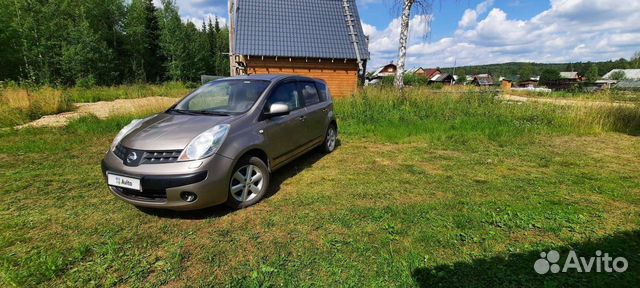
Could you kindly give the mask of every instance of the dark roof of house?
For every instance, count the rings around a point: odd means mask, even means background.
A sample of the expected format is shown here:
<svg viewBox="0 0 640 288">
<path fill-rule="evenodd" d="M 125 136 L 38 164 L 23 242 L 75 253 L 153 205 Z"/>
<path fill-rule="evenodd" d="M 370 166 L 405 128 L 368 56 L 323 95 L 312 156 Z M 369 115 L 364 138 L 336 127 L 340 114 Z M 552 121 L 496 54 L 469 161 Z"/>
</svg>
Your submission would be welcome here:
<svg viewBox="0 0 640 288">
<path fill-rule="evenodd" d="M 337 59 L 357 59 L 342 0 L 235 0 L 237 7 L 234 26 L 235 42 L 234 54 L 260 56 L 301 57 Z M 354 28 L 357 38 L 361 59 L 369 59 L 368 45 L 361 24 L 355 0 L 348 0 L 350 10 L 353 15 Z"/>
</svg>

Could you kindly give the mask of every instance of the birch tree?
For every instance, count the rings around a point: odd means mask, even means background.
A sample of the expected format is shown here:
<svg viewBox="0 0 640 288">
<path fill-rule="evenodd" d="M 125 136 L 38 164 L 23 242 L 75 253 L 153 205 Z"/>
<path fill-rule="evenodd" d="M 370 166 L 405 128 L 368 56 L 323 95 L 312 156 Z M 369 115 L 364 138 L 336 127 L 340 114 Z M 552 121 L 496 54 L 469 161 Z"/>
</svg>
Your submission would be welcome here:
<svg viewBox="0 0 640 288">
<path fill-rule="evenodd" d="M 409 38 L 410 20 L 411 14 L 413 10 L 417 10 L 425 14 L 430 14 L 433 2 L 432 0 L 399 0 L 398 4 L 401 5 L 401 22 L 399 42 L 399 52 L 397 70 L 394 82 L 395 87 L 399 89 L 404 89 L 404 76 L 406 60 L 407 47 Z M 429 23 L 425 24 L 429 26 Z"/>
</svg>

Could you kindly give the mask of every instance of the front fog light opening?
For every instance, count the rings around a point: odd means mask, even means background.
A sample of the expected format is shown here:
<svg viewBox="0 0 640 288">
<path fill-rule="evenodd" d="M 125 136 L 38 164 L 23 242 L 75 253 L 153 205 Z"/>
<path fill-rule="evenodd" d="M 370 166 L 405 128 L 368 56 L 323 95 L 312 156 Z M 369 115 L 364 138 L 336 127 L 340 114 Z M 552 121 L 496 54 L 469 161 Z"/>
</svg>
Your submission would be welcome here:
<svg viewBox="0 0 640 288">
<path fill-rule="evenodd" d="M 186 202 L 194 202 L 196 199 L 197 201 L 197 196 L 195 193 L 191 192 L 182 192 L 180 195 L 181 199 Z"/>
</svg>

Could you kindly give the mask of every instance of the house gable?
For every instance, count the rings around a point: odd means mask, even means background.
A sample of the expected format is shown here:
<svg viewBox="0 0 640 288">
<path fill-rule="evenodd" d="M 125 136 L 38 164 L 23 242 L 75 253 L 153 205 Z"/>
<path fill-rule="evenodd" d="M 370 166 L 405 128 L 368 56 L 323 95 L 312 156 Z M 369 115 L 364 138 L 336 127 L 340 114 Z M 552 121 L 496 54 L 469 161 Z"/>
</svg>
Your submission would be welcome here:
<svg viewBox="0 0 640 288">
<path fill-rule="evenodd" d="M 231 0 L 232 31 L 232 54 L 271 57 L 292 57 L 334 59 L 358 59 L 348 19 L 349 17 L 352 21 L 360 58 L 365 60 L 369 58 L 368 44 L 362 28 L 355 0 Z M 352 16 L 346 16 L 344 3 Z"/>
</svg>

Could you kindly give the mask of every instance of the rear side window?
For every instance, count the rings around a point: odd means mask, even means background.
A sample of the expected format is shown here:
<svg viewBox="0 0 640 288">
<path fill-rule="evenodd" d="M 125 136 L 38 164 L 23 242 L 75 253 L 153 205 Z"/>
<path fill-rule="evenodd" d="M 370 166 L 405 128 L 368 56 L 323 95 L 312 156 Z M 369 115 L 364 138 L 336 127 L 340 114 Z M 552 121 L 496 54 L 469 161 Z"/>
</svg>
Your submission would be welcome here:
<svg viewBox="0 0 640 288">
<path fill-rule="evenodd" d="M 300 84 L 302 93 L 305 103 L 306 106 L 310 106 L 319 103 L 320 101 L 319 95 L 315 85 L 311 82 L 301 82 Z"/>
<path fill-rule="evenodd" d="M 319 96 L 320 102 L 324 102 L 328 100 L 328 90 L 326 84 L 325 84 L 321 82 L 316 82 L 315 84 L 319 93 Z"/>
<path fill-rule="evenodd" d="M 265 106 L 265 111 L 269 111 L 272 104 L 276 103 L 280 103 L 287 104 L 290 111 L 296 110 L 302 107 L 301 102 L 300 96 L 298 92 L 296 83 L 292 82 L 282 84 L 276 88 L 274 92 L 269 97 Z"/>
</svg>

